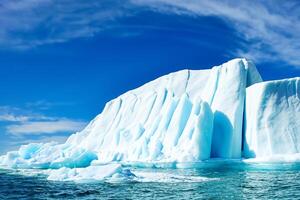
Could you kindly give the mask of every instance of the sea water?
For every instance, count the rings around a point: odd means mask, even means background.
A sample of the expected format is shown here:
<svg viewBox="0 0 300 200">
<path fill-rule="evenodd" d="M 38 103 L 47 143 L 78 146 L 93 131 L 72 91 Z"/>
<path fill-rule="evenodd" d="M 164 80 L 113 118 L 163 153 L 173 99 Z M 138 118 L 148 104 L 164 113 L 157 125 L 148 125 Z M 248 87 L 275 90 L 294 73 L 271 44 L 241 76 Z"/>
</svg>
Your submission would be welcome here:
<svg viewBox="0 0 300 200">
<path fill-rule="evenodd" d="M 117 180 L 109 179 L 101 182 L 83 183 L 52 181 L 47 181 L 47 176 L 43 171 L 17 170 L 0 170 L 0 199 L 141 199 L 145 200 L 150 199 L 248 199 L 300 199 L 300 163 L 255 163 L 233 162 L 209 162 L 200 164 L 196 168 L 190 169 L 170 169 L 148 168 L 140 168 L 128 167 L 137 177 L 133 180 Z"/>
</svg>

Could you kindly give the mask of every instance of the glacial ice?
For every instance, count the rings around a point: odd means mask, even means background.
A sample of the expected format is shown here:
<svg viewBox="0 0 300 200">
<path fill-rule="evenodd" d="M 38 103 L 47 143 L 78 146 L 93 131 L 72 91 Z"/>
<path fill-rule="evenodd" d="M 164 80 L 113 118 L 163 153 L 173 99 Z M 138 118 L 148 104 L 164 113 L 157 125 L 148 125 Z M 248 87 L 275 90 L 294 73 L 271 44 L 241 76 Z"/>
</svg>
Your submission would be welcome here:
<svg viewBox="0 0 300 200">
<path fill-rule="evenodd" d="M 70 136 L 65 144 L 57 144 L 53 143 L 24 145 L 17 151 L 10 152 L 0 157 L 0 165 L 11 168 L 29 168 L 52 169 L 49 179 L 54 180 L 74 180 L 78 181 L 95 180 L 101 180 L 111 176 L 120 177 L 127 175 L 134 176 L 130 171 L 124 171 L 118 164 L 123 163 L 141 167 L 175 167 L 196 166 L 191 163 L 217 158 L 223 159 L 260 158 L 269 158 L 273 156 L 286 156 L 300 155 L 300 119 L 299 78 L 264 82 L 253 63 L 246 59 L 235 59 L 221 65 L 205 70 L 183 70 L 163 76 L 136 89 L 129 91 L 106 104 L 101 114 L 91 121 L 85 129 Z"/>
<path fill-rule="evenodd" d="M 19 150 L 17 151 L 8 152 L 5 156 L 0 157 L 0 164 L 6 166 L 13 168 L 23 168 L 28 169 L 32 168 L 43 169 L 57 169 L 63 167 L 75 168 L 78 167 L 86 167 L 90 165 L 93 160 L 97 159 L 97 155 L 93 152 L 85 149 L 79 148 L 75 148 L 71 146 L 65 144 L 47 143 L 43 144 L 39 143 L 33 143 L 21 146 Z"/>
<path fill-rule="evenodd" d="M 291 155 L 299 157 L 300 149 L 300 78 L 292 78 L 290 79 L 264 82 L 253 85 L 247 89 L 246 101 L 245 124 L 244 157 L 248 158 L 252 158 L 252 157 L 269 159 L 276 158 L 283 160 Z"/>
<path fill-rule="evenodd" d="M 245 59 L 236 59 L 208 70 L 184 70 L 161 77 L 141 87 L 126 93 L 108 103 L 101 114 L 94 119 L 83 131 L 70 137 L 66 143 L 70 145 L 75 144 L 83 148 L 96 152 L 99 159 L 103 162 L 119 161 L 136 162 L 190 162 L 208 159 L 212 157 L 230 158 L 241 158 L 243 112 L 246 87 L 261 81 L 261 77 L 253 64 Z"/>
</svg>

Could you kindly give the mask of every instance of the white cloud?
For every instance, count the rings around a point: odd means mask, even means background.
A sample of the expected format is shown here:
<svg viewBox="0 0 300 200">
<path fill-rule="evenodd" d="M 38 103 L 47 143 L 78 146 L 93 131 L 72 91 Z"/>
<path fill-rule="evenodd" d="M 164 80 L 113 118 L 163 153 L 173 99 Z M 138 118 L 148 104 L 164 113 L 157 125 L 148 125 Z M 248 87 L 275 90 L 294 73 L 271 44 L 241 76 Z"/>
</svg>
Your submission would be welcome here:
<svg viewBox="0 0 300 200">
<path fill-rule="evenodd" d="M 18 124 L 10 125 L 6 127 L 8 133 L 18 136 L 21 135 L 33 135 L 48 134 L 52 134 L 62 132 L 75 132 L 80 130 L 83 129 L 86 124 L 86 122 L 81 121 L 77 121 L 66 119 L 60 119 L 62 120 L 53 121 L 49 121 L 29 122 L 25 122 Z"/>
<path fill-rule="evenodd" d="M 240 35 L 246 42 L 242 48 L 232 52 L 235 55 L 245 56 L 249 58 L 256 59 L 261 61 L 280 60 L 285 61 L 286 63 L 300 67 L 300 25 L 299 21 L 300 15 L 300 8 L 299 3 L 292 1 L 252 1 L 214 0 L 207 1 L 191 0 L 184 1 L 180 0 L 132 0 L 131 2 L 137 5 L 149 7 L 158 12 L 167 13 L 171 13 L 179 15 L 204 16 L 213 16 L 221 18 L 231 26 L 233 26 Z"/>
<path fill-rule="evenodd" d="M 4 114 L 0 115 L 0 121 L 3 121 L 16 122 L 28 121 L 31 118 L 28 116 L 18 116 L 11 114 Z"/>
<path fill-rule="evenodd" d="M 86 37 L 90 37 L 104 28 L 109 25 L 109 23 L 117 18 L 128 14 L 123 13 L 123 10 L 126 4 L 122 5 L 122 1 L 117 0 L 115 1 L 104 0 L 100 1 L 81 1 L 63 0 L 59 1 L 51 0 L 2 0 L 0 3 L 0 47 L 5 48 L 25 49 L 45 44 L 64 42 L 75 38 Z"/>
<path fill-rule="evenodd" d="M 66 42 L 72 39 L 86 37 L 92 37 L 100 32 L 118 24 L 118 19 L 138 14 L 144 8 L 149 8 L 156 12 L 180 15 L 188 15 L 196 17 L 207 16 L 212 16 L 217 17 L 225 21 L 230 27 L 234 27 L 239 36 L 245 41 L 239 49 L 225 50 L 226 52 L 231 51 L 232 56 L 243 56 L 254 59 L 259 62 L 278 60 L 283 61 L 288 64 L 300 67 L 300 4 L 296 1 L 277 1 L 267 0 L 263 1 L 253 0 L 238 1 L 230 0 L 121 0 L 101 0 L 80 1 L 64 0 L 59 1 L 51 0 L 1 0 L 0 5 L 0 48 L 6 48 L 25 49 L 45 44 Z"/>
<path fill-rule="evenodd" d="M 50 120 L 57 120 L 57 118 L 53 117 L 46 116 L 38 113 L 32 112 L 31 110 L 18 108 L 19 107 L 5 106 L 0 106 L 0 123 L 1 121 L 8 122 L 21 122 L 30 121 L 35 120 L 33 121 Z"/>
<path fill-rule="evenodd" d="M 31 143 L 46 143 L 50 142 L 63 143 L 67 140 L 69 136 L 65 135 L 54 135 L 56 136 L 50 135 L 45 135 L 43 136 L 37 137 L 33 139 L 26 139 L 22 137 L 23 138 L 18 137 L 14 137 L 9 141 L 9 145 L 14 147 L 18 149 L 21 145 L 23 145 Z"/>
<path fill-rule="evenodd" d="M 61 117 L 50 116 L 35 112 L 37 107 L 39 111 L 46 106 L 47 108 L 56 105 L 62 105 L 59 103 L 51 103 L 42 101 L 38 101 L 38 102 L 26 104 L 24 108 L 11 106 L 0 106 L 0 117 L 1 127 L 6 135 L 0 142 L 0 153 L 9 150 L 13 150 L 18 149 L 20 145 L 31 143 L 44 143 L 54 141 L 59 143 L 63 143 L 67 139 L 69 135 L 75 132 L 82 130 L 87 124 L 85 121 L 72 119 Z"/>
<path fill-rule="evenodd" d="M 62 117 L 48 116 L 43 114 L 37 113 L 29 109 L 24 109 L 16 107 L 8 106 L 0 106 L 0 122 L 6 122 L 5 126 L 6 132 L 11 135 L 17 136 L 36 135 L 41 135 L 46 134 L 46 135 L 59 133 L 63 132 L 67 132 L 72 133 L 80 130 L 84 128 L 87 123 L 81 120 L 76 120 Z M 45 103 L 39 103 L 30 106 L 35 106 L 39 107 Z"/>
</svg>

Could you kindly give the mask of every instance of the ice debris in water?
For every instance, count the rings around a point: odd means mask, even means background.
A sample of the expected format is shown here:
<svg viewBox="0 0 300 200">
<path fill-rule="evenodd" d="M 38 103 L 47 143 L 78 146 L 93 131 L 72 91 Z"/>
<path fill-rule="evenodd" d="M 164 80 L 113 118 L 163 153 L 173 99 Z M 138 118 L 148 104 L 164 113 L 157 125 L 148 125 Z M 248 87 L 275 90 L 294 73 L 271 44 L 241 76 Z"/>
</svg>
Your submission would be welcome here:
<svg viewBox="0 0 300 200">
<path fill-rule="evenodd" d="M 0 160 L 1 165 L 8 166 L 12 168 L 26 168 L 53 169 L 57 169 L 63 167 L 75 168 L 76 167 L 88 167 L 93 160 L 97 159 L 97 155 L 93 152 L 89 150 L 81 148 L 75 148 L 71 146 L 65 144 L 47 143 L 43 144 L 39 143 L 31 143 L 33 144 L 24 145 L 17 151 L 8 152 L 6 155 L 1 157 Z"/>
<path fill-rule="evenodd" d="M 128 169 L 123 169 L 121 165 L 119 164 L 109 164 L 107 165 L 95 166 L 91 166 L 84 168 L 68 168 L 64 167 L 59 169 L 53 170 L 51 170 L 49 176 L 48 175 L 48 180 L 57 181 L 68 181 L 83 182 L 87 182 L 104 181 L 107 179 L 112 182 L 116 182 L 120 181 L 133 179 L 136 176 Z"/>
</svg>

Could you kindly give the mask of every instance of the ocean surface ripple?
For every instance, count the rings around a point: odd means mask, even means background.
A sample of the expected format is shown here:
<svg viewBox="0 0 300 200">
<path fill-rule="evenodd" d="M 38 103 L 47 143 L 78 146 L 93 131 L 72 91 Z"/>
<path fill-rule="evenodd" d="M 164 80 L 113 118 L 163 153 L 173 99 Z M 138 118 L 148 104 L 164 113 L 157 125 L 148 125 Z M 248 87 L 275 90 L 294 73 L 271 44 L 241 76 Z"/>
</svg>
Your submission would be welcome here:
<svg viewBox="0 0 300 200">
<path fill-rule="evenodd" d="M 0 199 L 141 199 L 145 200 L 150 199 L 300 199 L 300 163 L 245 163 L 218 162 L 214 163 L 206 163 L 196 169 L 140 169 L 131 167 L 130 170 L 144 177 L 133 181 L 126 181 L 114 182 L 108 181 L 89 183 L 62 182 L 52 181 L 48 181 L 46 176 L 41 173 L 29 174 L 27 172 L 15 170 L 0 170 Z"/>
</svg>

